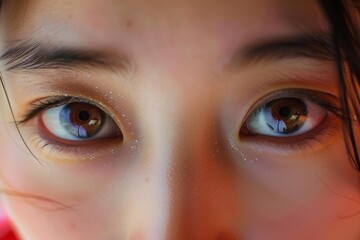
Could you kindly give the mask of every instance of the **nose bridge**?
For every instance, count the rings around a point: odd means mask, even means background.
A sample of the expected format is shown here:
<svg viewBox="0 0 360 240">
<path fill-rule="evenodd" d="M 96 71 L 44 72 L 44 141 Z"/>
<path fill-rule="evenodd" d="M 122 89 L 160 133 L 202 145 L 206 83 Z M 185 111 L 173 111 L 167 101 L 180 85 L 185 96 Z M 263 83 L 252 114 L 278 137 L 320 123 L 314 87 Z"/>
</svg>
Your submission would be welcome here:
<svg viewBox="0 0 360 240">
<path fill-rule="evenodd" d="M 234 183 L 230 176 L 232 171 L 226 172 L 230 169 L 219 155 L 216 137 L 218 129 L 209 119 L 211 114 L 206 109 L 193 106 L 193 109 L 174 106 L 177 102 L 173 102 L 168 106 L 164 106 L 166 114 L 160 114 L 152 123 L 152 139 L 147 150 L 153 169 L 150 174 L 156 179 L 154 189 L 158 190 L 158 207 L 167 208 L 166 215 L 156 216 L 159 221 L 151 221 L 154 225 L 152 228 L 153 234 L 158 240 L 160 235 L 167 239 L 210 239 L 218 239 L 213 237 L 220 231 L 227 231 L 224 222 L 226 222 L 224 215 L 231 213 L 230 218 L 237 218 L 232 212 L 234 209 L 236 198 L 231 187 Z M 233 209 L 227 213 L 229 206 Z M 158 233 L 154 234 L 157 228 Z M 227 237 L 222 239 L 232 239 Z"/>
</svg>

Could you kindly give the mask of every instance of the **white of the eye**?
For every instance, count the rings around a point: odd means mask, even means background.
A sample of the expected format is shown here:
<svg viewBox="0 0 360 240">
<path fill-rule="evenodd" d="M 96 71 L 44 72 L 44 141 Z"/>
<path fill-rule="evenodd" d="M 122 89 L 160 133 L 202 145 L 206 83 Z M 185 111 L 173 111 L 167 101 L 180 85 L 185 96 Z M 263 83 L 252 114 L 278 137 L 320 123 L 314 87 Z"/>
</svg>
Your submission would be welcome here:
<svg viewBox="0 0 360 240">
<path fill-rule="evenodd" d="M 42 121 L 47 130 L 52 134 L 57 137 L 61 139 L 75 141 L 84 141 L 107 137 L 112 136 L 119 131 L 118 127 L 112 119 L 107 115 L 104 120 L 103 126 L 99 132 L 95 135 L 89 138 L 83 139 L 85 138 L 79 138 L 69 133 L 64 126 L 63 127 L 60 121 L 60 113 L 65 105 L 46 110 L 42 115 Z"/>
<path fill-rule="evenodd" d="M 267 125 L 265 115 L 263 110 L 261 109 L 257 111 L 250 115 L 250 117 L 247 121 L 247 126 L 250 131 L 254 134 L 258 134 L 277 137 L 284 137 L 297 136 L 305 133 L 311 130 L 321 123 L 326 116 L 327 112 L 324 108 L 316 104 L 309 101 L 304 101 L 307 106 L 308 111 L 308 115 L 306 120 L 302 126 L 296 131 L 292 133 L 287 134 L 283 134 L 277 133 L 271 130 Z"/>
</svg>

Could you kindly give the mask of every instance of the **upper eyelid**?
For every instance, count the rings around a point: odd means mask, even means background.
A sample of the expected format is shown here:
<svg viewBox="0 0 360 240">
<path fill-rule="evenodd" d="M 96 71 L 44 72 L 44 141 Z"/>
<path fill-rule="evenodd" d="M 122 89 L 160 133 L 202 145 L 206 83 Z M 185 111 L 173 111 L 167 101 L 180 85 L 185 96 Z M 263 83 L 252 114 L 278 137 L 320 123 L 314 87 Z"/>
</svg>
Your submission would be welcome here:
<svg viewBox="0 0 360 240">
<path fill-rule="evenodd" d="M 323 107 L 338 117 L 342 118 L 341 110 L 338 97 L 328 93 L 314 90 L 306 89 L 280 89 L 267 94 L 262 97 L 253 105 L 245 116 L 244 121 L 248 118 L 251 113 L 262 106 L 274 100 L 282 98 L 298 98 L 307 100 L 319 105 L 319 106 Z"/>
<path fill-rule="evenodd" d="M 21 125 L 29 121 L 35 117 L 40 113 L 46 110 L 64 105 L 71 103 L 77 102 L 81 103 L 85 103 L 93 105 L 101 110 L 105 113 L 109 115 L 110 115 L 106 109 L 100 104 L 99 104 L 92 100 L 84 98 L 79 97 L 67 96 L 51 96 L 53 97 L 48 97 L 37 101 L 32 104 L 32 108 L 25 113 L 25 114 L 21 119 L 21 120 L 16 122 L 17 125 Z"/>
</svg>

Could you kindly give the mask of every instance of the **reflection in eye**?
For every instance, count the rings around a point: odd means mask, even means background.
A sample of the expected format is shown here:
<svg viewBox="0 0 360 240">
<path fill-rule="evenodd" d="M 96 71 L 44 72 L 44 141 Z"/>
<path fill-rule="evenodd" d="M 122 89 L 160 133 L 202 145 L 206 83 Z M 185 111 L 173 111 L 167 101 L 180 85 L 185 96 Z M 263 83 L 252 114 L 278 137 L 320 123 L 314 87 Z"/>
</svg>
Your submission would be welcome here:
<svg viewBox="0 0 360 240">
<path fill-rule="evenodd" d="M 317 104 L 313 103 L 310 101 L 297 98 L 280 98 L 271 101 L 255 109 L 248 118 L 243 126 L 242 133 L 249 135 L 262 135 L 280 137 L 287 137 L 300 135 L 310 131 L 318 126 L 327 116 L 327 110 Z"/>
<path fill-rule="evenodd" d="M 46 129 L 53 135 L 64 140 L 81 141 L 102 138 L 108 138 L 120 136 L 121 132 L 115 122 L 99 108 L 91 104 L 78 102 L 75 102 L 49 109 L 42 113 L 41 120 Z"/>
</svg>

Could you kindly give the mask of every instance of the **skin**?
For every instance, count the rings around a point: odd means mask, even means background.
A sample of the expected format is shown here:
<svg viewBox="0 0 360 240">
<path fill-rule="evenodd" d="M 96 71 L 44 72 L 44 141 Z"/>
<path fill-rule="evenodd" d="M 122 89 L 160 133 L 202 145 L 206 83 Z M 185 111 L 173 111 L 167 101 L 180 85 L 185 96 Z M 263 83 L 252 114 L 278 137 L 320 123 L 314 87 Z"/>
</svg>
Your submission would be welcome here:
<svg viewBox="0 0 360 240">
<path fill-rule="evenodd" d="M 138 239 L 227 239 L 281 239 L 360 239 L 360 191 L 359 176 L 348 160 L 342 136 L 340 121 L 332 115 L 322 124 L 305 137 L 287 138 L 254 136 L 245 138 L 239 132 L 255 105 L 261 103 L 266 95 L 284 89 L 305 89 L 337 96 L 336 76 L 332 62 L 306 58 L 255 61 L 235 67 L 229 66 L 235 52 L 241 52 L 254 42 L 312 32 L 327 31 L 328 27 L 315 1 L 275 0 L 206 1 L 198 0 L 165 1 L 79 0 L 67 1 L 43 0 L 21 1 L 6 1 L 1 17 L 2 50 L 12 41 L 22 39 L 94 50 L 107 54 L 114 65 L 110 69 L 106 67 L 22 70 L 9 71 L 1 60 L 1 69 L 16 120 L 21 119 L 35 101 L 57 95 L 81 96 L 101 105 L 121 129 L 123 137 L 89 141 L 84 144 L 65 142 L 76 147 L 63 147 L 59 150 L 39 146 L 40 138 L 44 136 L 44 127 L 38 121 L 40 115 L 21 125 L 20 130 L 29 147 L 38 160 L 33 157 L 22 142 L 14 126 L 4 94 L 1 100 L 2 120 L 0 127 L 0 151 L 1 187 L 9 192 L 1 196 L 7 211 L 22 238 L 39 240 L 52 239 Z"/>
</svg>

